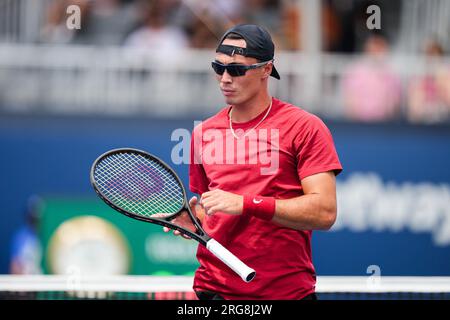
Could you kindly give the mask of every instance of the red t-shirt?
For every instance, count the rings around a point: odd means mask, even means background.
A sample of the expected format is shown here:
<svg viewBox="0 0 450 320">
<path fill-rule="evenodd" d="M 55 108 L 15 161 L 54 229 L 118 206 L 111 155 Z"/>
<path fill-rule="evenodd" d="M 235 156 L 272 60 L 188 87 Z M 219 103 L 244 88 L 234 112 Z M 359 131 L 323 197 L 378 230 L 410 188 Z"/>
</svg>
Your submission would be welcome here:
<svg viewBox="0 0 450 320">
<path fill-rule="evenodd" d="M 247 123 L 233 123 L 232 127 L 236 133 L 250 132 L 245 136 L 235 140 L 230 129 L 229 120 L 230 107 L 226 107 L 217 114 L 194 128 L 191 144 L 190 190 L 200 195 L 209 190 L 220 189 L 233 193 L 275 197 L 277 199 L 287 199 L 303 195 L 301 179 L 320 172 L 333 171 L 337 174 L 342 170 L 330 131 L 319 118 L 297 107 L 273 98 L 273 104 L 269 114 L 253 131 L 245 131 L 254 127 L 262 120 L 268 109 Z M 249 215 L 231 215 L 218 212 L 211 216 L 205 216 L 203 223 L 205 231 L 239 258 L 257 273 L 253 281 L 246 283 L 236 274 L 203 246 L 198 246 L 197 257 L 201 265 L 195 274 L 194 291 L 214 291 L 226 299 L 300 299 L 315 291 L 315 270 L 312 262 L 311 249 L 311 231 L 299 231 L 285 227 Z"/>
</svg>

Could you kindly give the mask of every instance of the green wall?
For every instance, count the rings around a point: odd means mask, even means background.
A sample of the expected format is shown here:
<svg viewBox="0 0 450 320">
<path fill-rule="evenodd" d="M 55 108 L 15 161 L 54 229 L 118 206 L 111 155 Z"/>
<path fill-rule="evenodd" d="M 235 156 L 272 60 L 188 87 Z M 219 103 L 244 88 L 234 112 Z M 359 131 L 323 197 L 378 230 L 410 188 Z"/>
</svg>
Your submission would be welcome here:
<svg viewBox="0 0 450 320">
<path fill-rule="evenodd" d="M 124 236 L 130 249 L 131 262 L 129 274 L 140 275 L 192 275 L 199 265 L 195 256 L 198 243 L 192 240 L 188 240 L 174 236 L 170 233 L 164 233 L 161 226 L 132 219 L 125 216 L 110 208 L 99 199 L 95 198 L 80 198 L 46 197 L 41 214 L 40 236 L 43 244 L 44 253 L 43 268 L 45 273 L 49 273 L 48 256 L 49 242 L 55 231 L 62 223 L 74 217 L 87 215 L 100 217 L 113 224 Z"/>
</svg>

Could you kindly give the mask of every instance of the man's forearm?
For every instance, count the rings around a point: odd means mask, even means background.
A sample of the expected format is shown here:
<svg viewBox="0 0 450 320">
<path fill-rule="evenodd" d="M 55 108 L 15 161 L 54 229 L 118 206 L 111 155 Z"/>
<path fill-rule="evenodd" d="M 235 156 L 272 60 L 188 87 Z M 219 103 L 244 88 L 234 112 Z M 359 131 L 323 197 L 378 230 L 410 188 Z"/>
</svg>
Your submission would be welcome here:
<svg viewBox="0 0 450 320">
<path fill-rule="evenodd" d="M 274 209 L 272 205 L 260 209 L 254 206 L 263 205 L 258 196 L 257 203 L 252 196 L 244 196 L 217 189 L 206 192 L 201 196 L 200 204 L 205 211 L 205 215 L 212 215 L 218 212 L 235 215 L 246 214 L 250 214 L 262 219 L 271 221 L 283 226 L 298 230 L 312 230 L 316 229 L 327 230 L 334 224 L 336 217 L 336 199 L 333 182 L 327 187 L 322 187 L 323 191 L 313 191 L 295 198 L 283 200 L 279 199 L 275 200 Z M 307 181 L 305 185 L 310 188 Z M 246 201 L 246 199 L 251 199 L 254 201 Z"/>
<path fill-rule="evenodd" d="M 312 230 L 316 229 L 321 230 L 329 230 L 334 223 L 336 218 L 336 203 L 335 199 L 330 199 L 318 194 L 309 194 L 286 200 L 276 200 L 274 216 L 271 221 L 283 226 L 298 230 Z"/>
</svg>

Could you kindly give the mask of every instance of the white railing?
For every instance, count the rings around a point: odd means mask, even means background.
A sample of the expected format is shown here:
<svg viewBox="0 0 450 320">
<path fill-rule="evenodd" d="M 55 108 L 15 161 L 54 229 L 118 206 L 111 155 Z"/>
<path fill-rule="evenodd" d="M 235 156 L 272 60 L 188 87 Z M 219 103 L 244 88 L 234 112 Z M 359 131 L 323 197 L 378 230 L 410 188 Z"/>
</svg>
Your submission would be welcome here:
<svg viewBox="0 0 450 320">
<path fill-rule="evenodd" d="M 60 114 L 147 115 L 167 117 L 178 117 L 190 114 L 210 114 L 221 108 L 224 103 L 209 62 L 214 58 L 214 50 L 189 50 L 173 53 L 169 56 L 160 52 L 140 51 L 121 48 L 111 48 L 60 46 L 0 45 L 0 111 L 9 113 L 32 112 Z M 281 52 L 276 55 L 275 64 L 282 77 L 281 82 L 271 78 L 270 88 L 273 95 L 314 112 L 324 114 L 330 117 L 339 117 L 343 115 L 345 102 L 342 95 L 341 80 L 349 65 L 355 62 L 360 56 L 325 54 L 317 56 L 308 56 L 300 53 Z M 414 75 L 424 75 L 431 71 L 430 66 L 423 57 L 413 56 L 391 56 L 389 62 L 400 76 L 406 89 L 409 79 Z M 450 65 L 448 58 L 444 62 Z"/>
<path fill-rule="evenodd" d="M 35 42 L 39 37 L 39 33 L 45 21 L 45 14 L 50 0 L 0 0 L 0 42 L 6 43 L 29 42 Z"/>
<path fill-rule="evenodd" d="M 450 46 L 450 37 L 448 36 L 450 29 L 450 1 L 446 0 L 402 0 L 402 8 L 400 16 L 399 37 L 399 41 L 398 46 L 401 51 L 412 52 L 423 51 L 427 41 L 436 40 L 440 42 L 444 48 Z"/>
</svg>

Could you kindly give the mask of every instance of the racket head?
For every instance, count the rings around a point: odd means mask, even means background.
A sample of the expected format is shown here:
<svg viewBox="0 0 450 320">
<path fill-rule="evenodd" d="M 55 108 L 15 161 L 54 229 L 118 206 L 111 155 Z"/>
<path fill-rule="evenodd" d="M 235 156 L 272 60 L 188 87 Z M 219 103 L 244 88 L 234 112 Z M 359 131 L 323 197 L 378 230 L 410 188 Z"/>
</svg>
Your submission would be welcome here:
<svg viewBox="0 0 450 320">
<path fill-rule="evenodd" d="M 121 148 L 108 151 L 99 156 L 92 165 L 90 173 L 90 181 L 95 191 L 103 201 L 116 210 L 135 219 L 159 223 L 162 218 L 153 218 L 152 215 L 158 213 L 167 213 L 163 220 L 169 221 L 183 210 L 187 210 L 192 215 L 187 205 L 186 191 L 178 176 L 166 163 L 157 157 L 139 149 L 129 148 Z"/>
<path fill-rule="evenodd" d="M 246 282 L 252 281 L 255 271 L 247 266 L 216 241 L 212 239 L 204 231 L 187 204 L 186 191 L 177 174 L 165 163 L 161 159 L 141 150 L 130 148 L 122 148 L 108 151 L 98 157 L 91 166 L 90 179 L 92 186 L 102 200 L 117 211 L 132 218 L 154 223 L 178 230 L 196 240 L 203 245 L 232 269 Z M 199 234 L 186 229 L 169 221 L 185 210 L 187 211 Z M 152 215 L 158 213 L 168 213 L 164 218 L 153 218 Z"/>
</svg>

